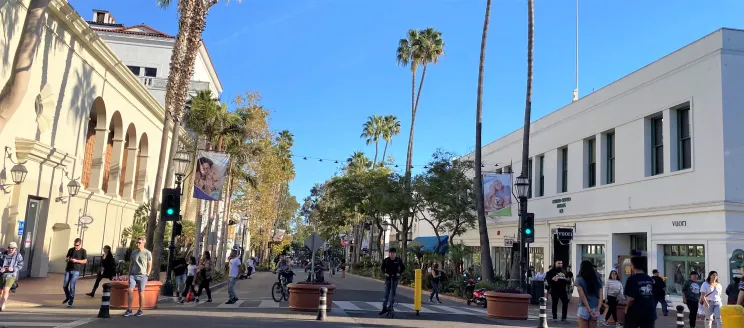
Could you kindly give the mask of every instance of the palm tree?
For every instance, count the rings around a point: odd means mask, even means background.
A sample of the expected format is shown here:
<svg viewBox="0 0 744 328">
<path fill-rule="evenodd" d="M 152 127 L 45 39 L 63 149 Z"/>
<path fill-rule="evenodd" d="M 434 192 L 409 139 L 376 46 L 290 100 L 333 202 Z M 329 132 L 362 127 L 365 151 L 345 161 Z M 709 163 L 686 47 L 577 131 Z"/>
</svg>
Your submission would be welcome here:
<svg viewBox="0 0 744 328">
<path fill-rule="evenodd" d="M 373 169 L 377 162 L 379 145 L 379 140 L 383 133 L 383 127 L 384 123 L 383 118 L 377 115 L 373 115 L 368 117 L 367 121 L 363 124 L 363 132 L 359 138 L 366 138 L 366 144 L 368 145 L 374 142 L 375 146 L 375 155 L 372 164 Z"/>
<path fill-rule="evenodd" d="M 433 28 L 429 27 L 422 31 L 412 29 L 408 31 L 407 38 L 399 40 L 396 56 L 397 63 L 403 67 L 410 66 L 412 74 L 412 84 L 411 95 L 412 99 L 411 116 L 411 123 L 408 144 L 405 173 L 405 185 L 407 193 L 410 198 L 411 190 L 411 175 L 415 121 L 418 106 L 427 69 L 430 63 L 438 63 L 439 57 L 444 55 L 444 42 L 441 37 L 441 32 Z M 414 213 L 410 209 L 403 219 L 401 230 L 401 234 L 406 236 L 409 228 L 409 221 Z M 419 66 L 423 66 L 421 78 L 419 84 L 418 91 L 416 94 L 416 73 Z M 402 248 L 407 250 L 407 237 L 402 240 Z M 405 262 L 406 252 L 402 252 L 402 257 Z"/>
<path fill-rule="evenodd" d="M 19 107 L 23 99 L 27 92 L 31 76 L 33 64 L 38 46 L 40 42 L 42 29 L 45 20 L 43 18 L 47 10 L 50 0 L 31 0 L 28 5 L 27 13 L 11 68 L 10 75 L 3 88 L 0 92 L 0 134 L 3 130 L 5 125 L 12 117 Z M 15 28 L 12 26 L 6 26 L 6 28 Z"/>
<path fill-rule="evenodd" d="M 382 158 L 382 162 L 384 163 L 386 159 L 386 153 L 388 146 L 392 141 L 392 138 L 400 133 L 400 122 L 395 115 L 388 115 L 383 118 L 383 125 L 382 134 L 384 141 L 385 139 L 385 144 L 383 153 Z"/>
<path fill-rule="evenodd" d="M 347 174 L 358 174 L 364 172 L 368 170 L 372 167 L 372 162 L 366 156 L 363 152 L 359 151 L 355 151 L 352 156 L 347 159 L 347 165 L 345 169 Z"/>
<path fill-rule="evenodd" d="M 482 165 L 482 104 L 483 92 L 484 70 L 488 29 L 490 18 L 491 0 L 487 0 L 481 46 L 477 92 L 476 115 L 476 131 L 474 188 L 476 193 L 476 209 L 478 220 L 481 248 L 481 262 L 482 278 L 487 281 L 493 281 L 494 277 L 494 273 L 490 251 L 490 245 L 485 214 L 481 169 Z"/>
</svg>

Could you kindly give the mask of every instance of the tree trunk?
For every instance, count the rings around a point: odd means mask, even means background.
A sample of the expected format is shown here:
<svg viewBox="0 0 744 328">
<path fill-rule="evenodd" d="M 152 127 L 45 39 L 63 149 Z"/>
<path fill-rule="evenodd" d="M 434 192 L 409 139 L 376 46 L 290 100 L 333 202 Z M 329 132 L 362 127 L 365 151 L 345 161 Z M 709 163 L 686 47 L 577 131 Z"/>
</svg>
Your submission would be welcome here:
<svg viewBox="0 0 744 328">
<path fill-rule="evenodd" d="M 382 162 L 385 163 L 386 159 L 386 153 L 388 146 L 389 142 L 387 141 L 386 140 L 383 153 L 382 158 Z"/>
<path fill-rule="evenodd" d="M 477 212 L 481 249 L 481 275 L 484 280 L 490 282 L 494 281 L 494 270 L 490 253 L 490 244 L 485 213 L 481 166 L 482 168 L 482 114 L 484 70 L 488 29 L 490 18 L 491 0 L 487 0 L 481 46 L 477 93 L 476 116 L 476 128 L 475 162 L 474 187 L 476 194 L 476 208 Z"/>
<path fill-rule="evenodd" d="M 375 153 L 372 168 L 374 169 L 376 167 L 377 163 L 378 153 L 379 145 L 379 141 L 375 141 Z"/>
<path fill-rule="evenodd" d="M 27 12 L 17 48 L 15 54 L 9 77 L 0 94 L 0 133 L 3 131 L 4 127 L 16 112 L 28 90 L 32 69 L 38 46 L 40 42 L 42 29 L 44 25 L 43 17 L 51 0 L 31 0 L 29 4 Z M 14 28 L 11 26 L 6 26 L 6 28 Z"/>
</svg>

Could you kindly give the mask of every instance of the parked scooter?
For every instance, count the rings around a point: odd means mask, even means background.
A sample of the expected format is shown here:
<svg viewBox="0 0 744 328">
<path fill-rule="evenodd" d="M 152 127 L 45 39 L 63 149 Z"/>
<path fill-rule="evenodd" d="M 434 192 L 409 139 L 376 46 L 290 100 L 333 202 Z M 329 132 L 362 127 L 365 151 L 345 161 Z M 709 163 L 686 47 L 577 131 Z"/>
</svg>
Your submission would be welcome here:
<svg viewBox="0 0 744 328">
<path fill-rule="evenodd" d="M 486 296 L 485 298 L 486 289 L 484 288 L 479 289 L 475 289 L 477 281 L 471 278 L 470 279 L 466 273 L 465 276 L 465 294 L 467 302 L 467 305 L 471 305 L 471 302 L 481 306 L 486 309 Z M 480 277 L 476 280 L 480 281 Z"/>
</svg>

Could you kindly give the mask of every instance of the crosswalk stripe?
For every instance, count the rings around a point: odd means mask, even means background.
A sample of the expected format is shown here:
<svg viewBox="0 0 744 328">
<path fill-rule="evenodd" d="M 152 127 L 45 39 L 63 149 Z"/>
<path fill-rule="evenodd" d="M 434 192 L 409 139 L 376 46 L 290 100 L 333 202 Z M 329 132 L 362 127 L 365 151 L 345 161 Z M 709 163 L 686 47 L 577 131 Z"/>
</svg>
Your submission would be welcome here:
<svg viewBox="0 0 744 328">
<path fill-rule="evenodd" d="M 64 322 L 59 323 L 49 322 L 9 322 L 5 321 L 1 324 L 4 326 L 11 327 L 54 327 L 61 326 L 67 324 Z"/>
<path fill-rule="evenodd" d="M 357 310 L 355 311 L 363 310 L 351 302 L 349 301 L 334 301 L 333 303 L 337 306 L 343 310 Z"/>
<path fill-rule="evenodd" d="M 278 308 L 280 307 L 280 303 L 272 300 L 271 301 L 267 300 L 262 300 L 258 307 L 261 308 Z"/>
<path fill-rule="evenodd" d="M 218 304 L 218 308 L 236 308 L 240 306 L 244 301 L 243 300 L 239 300 L 232 304 L 227 304 L 223 303 L 219 305 Z"/>
<path fill-rule="evenodd" d="M 400 305 L 409 309 L 415 311 L 414 306 L 413 304 L 401 303 L 397 304 Z M 429 309 L 425 308 L 422 306 L 420 311 L 418 312 L 425 313 L 436 313 L 436 312 Z"/>
<path fill-rule="evenodd" d="M 367 302 L 365 303 L 373 307 L 377 310 L 382 310 L 382 302 Z"/>
<path fill-rule="evenodd" d="M 441 310 L 453 313 L 454 314 L 472 314 L 467 312 L 459 310 L 455 308 L 446 306 L 438 305 L 430 305 L 430 307 Z"/>
<path fill-rule="evenodd" d="M 477 312 L 481 314 L 486 314 L 487 312 L 487 310 L 482 308 L 472 307 L 468 307 L 467 310 Z"/>
</svg>

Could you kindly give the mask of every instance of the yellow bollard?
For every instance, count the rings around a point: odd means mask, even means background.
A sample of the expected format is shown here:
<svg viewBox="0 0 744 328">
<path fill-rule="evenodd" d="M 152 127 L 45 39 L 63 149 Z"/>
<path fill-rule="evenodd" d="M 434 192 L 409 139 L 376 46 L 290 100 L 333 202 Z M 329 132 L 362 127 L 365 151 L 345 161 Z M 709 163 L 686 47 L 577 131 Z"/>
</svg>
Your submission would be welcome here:
<svg viewBox="0 0 744 328">
<path fill-rule="evenodd" d="M 721 316 L 722 324 L 723 328 L 739 328 L 744 327 L 744 308 L 740 305 L 726 305 L 721 307 Z"/>
<path fill-rule="evenodd" d="M 415 269 L 414 296 L 414 309 L 416 312 L 417 317 L 422 307 L 422 269 Z"/>
</svg>

